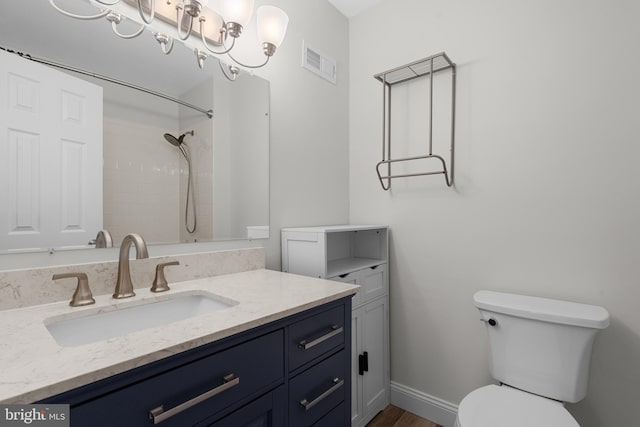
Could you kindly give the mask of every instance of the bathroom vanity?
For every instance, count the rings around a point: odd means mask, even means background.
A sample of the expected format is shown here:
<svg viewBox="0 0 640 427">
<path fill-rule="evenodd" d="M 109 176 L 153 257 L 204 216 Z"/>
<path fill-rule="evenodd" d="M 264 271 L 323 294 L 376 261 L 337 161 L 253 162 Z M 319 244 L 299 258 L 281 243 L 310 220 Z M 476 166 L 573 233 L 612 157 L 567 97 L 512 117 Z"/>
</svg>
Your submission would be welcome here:
<svg viewBox="0 0 640 427">
<path fill-rule="evenodd" d="M 3 346 L 2 362 L 6 365 L 0 386 L 0 400 L 4 403 L 23 403 L 34 402 L 71 404 L 71 425 L 184 426 L 350 426 L 351 390 L 350 362 L 351 346 L 351 299 L 357 288 L 351 285 L 265 270 L 252 271 L 178 283 L 163 295 L 153 295 L 139 289 L 128 305 L 147 303 L 149 299 L 165 299 L 187 294 L 219 296 L 230 306 L 215 312 L 89 344 L 64 346 L 55 341 L 43 325 L 54 320 L 77 317 L 82 310 L 95 314 L 109 309 L 114 303 L 105 296 L 96 297 L 96 307 L 72 308 L 63 302 L 0 312 L 0 324 L 4 323 L 2 342 L 7 342 L 8 328 L 26 321 L 22 333 L 15 333 L 16 346 Z"/>
</svg>

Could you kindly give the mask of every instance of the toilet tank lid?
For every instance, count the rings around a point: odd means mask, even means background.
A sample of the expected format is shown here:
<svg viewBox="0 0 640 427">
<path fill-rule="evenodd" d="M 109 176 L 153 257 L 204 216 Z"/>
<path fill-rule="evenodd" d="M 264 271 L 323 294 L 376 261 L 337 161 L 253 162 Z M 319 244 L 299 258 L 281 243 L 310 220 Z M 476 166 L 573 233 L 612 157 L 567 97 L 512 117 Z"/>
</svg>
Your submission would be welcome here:
<svg viewBox="0 0 640 427">
<path fill-rule="evenodd" d="M 474 298 L 475 305 L 480 309 L 520 317 L 556 323 L 599 329 L 605 329 L 609 324 L 609 313 L 603 307 L 553 299 L 482 290 L 475 293 Z"/>
</svg>

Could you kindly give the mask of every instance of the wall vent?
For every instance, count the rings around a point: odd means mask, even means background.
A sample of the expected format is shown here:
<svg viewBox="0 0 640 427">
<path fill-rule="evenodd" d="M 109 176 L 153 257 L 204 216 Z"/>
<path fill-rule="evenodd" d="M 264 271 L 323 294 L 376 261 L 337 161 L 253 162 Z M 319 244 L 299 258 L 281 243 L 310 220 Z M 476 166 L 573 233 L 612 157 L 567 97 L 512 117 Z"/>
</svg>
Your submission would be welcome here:
<svg viewBox="0 0 640 427">
<path fill-rule="evenodd" d="M 310 71 L 335 84 L 336 84 L 336 79 L 337 71 L 336 60 L 325 55 L 316 49 L 312 47 L 303 40 L 303 57 L 302 66 Z"/>
</svg>

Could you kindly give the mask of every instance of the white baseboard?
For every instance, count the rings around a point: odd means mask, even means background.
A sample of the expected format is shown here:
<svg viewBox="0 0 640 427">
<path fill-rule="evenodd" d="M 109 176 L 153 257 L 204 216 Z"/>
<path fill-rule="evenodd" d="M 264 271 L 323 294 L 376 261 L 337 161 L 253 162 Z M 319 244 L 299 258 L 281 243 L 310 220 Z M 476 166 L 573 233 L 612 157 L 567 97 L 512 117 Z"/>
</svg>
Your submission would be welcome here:
<svg viewBox="0 0 640 427">
<path fill-rule="evenodd" d="M 439 424 L 445 427 L 454 427 L 457 411 L 457 406 L 451 403 L 406 386 L 395 382 L 391 382 L 391 403 L 396 406 L 402 409 Z"/>
</svg>

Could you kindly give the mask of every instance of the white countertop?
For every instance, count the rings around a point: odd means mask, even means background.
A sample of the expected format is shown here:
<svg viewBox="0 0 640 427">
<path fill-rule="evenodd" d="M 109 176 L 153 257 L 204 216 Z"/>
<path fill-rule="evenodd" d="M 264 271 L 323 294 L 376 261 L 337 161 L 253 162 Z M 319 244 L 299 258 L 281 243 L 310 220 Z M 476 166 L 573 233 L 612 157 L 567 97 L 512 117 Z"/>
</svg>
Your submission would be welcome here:
<svg viewBox="0 0 640 427">
<path fill-rule="evenodd" d="M 0 403 L 30 403 L 125 371 L 253 328 L 355 293 L 357 286 L 263 269 L 171 284 L 171 291 L 155 294 L 146 289 L 136 289 L 136 297 L 114 301 L 110 295 L 95 296 L 96 304 L 83 307 L 70 307 L 67 301 L 10 310 L 0 311 Z M 100 312 L 106 307 L 125 307 L 151 300 L 164 299 L 173 294 L 204 292 L 239 303 L 224 310 L 172 323 L 168 325 L 130 333 L 124 336 L 75 347 L 60 347 L 45 327 L 45 319 L 76 316 L 83 311 Z"/>
</svg>

